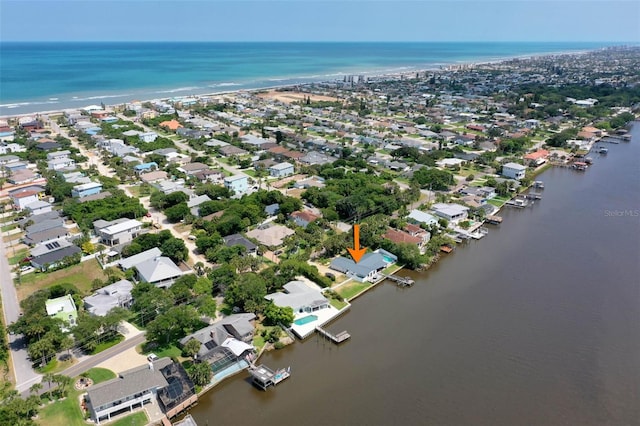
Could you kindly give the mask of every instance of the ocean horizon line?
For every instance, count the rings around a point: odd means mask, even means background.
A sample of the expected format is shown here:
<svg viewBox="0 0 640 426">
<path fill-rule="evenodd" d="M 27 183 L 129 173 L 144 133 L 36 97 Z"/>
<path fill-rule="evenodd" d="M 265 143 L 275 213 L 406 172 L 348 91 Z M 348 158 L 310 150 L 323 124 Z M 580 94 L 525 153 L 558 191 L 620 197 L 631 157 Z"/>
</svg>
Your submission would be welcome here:
<svg viewBox="0 0 640 426">
<path fill-rule="evenodd" d="M 109 99 L 113 105 L 135 100 L 163 99 L 174 96 L 207 95 L 240 90 L 252 90 L 312 83 L 334 81 L 348 75 L 375 77 L 410 72 L 434 70 L 451 65 L 486 63 L 520 58 L 549 55 L 576 54 L 607 48 L 621 47 L 605 43 L 463 42 L 259 42 L 2 42 L 3 73 L 0 77 L 0 115 L 4 116 L 83 107 L 85 101 Z"/>
</svg>

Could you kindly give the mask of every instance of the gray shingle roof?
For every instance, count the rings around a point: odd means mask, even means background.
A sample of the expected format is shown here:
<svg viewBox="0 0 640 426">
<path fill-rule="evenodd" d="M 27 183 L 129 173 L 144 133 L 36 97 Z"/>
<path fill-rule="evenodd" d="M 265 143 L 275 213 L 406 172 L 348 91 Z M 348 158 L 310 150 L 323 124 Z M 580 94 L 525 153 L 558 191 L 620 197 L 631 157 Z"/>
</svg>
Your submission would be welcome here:
<svg viewBox="0 0 640 426">
<path fill-rule="evenodd" d="M 52 239 L 55 239 L 69 234 L 69 230 L 61 226 L 43 231 L 27 234 L 23 241 L 27 244 L 35 244 Z"/>
<path fill-rule="evenodd" d="M 180 276 L 183 273 L 169 257 L 160 256 L 140 263 L 135 266 L 142 280 L 149 283 L 154 283 L 166 280 Z"/>
<path fill-rule="evenodd" d="M 130 269 L 138 264 L 150 259 L 153 259 L 162 255 L 161 249 L 154 247 L 153 248 L 137 254 L 128 257 L 124 259 L 118 261 L 119 266 L 124 270 Z"/>
<path fill-rule="evenodd" d="M 353 260 L 342 257 L 338 257 L 331 262 L 330 267 L 333 269 L 343 273 L 350 273 L 360 277 L 365 277 L 374 271 L 383 269 L 389 264 L 385 261 L 382 253 L 371 252 L 364 254 L 360 262 L 356 263 Z M 395 257 L 388 252 L 384 252 L 385 255 L 389 255 Z"/>
<path fill-rule="evenodd" d="M 74 245 L 70 245 L 72 246 L 65 247 L 59 250 L 53 251 L 33 258 L 31 262 L 35 265 L 43 266 L 48 264 L 52 264 L 60 261 L 66 257 L 74 255 L 81 252 L 80 248 Z"/>
<path fill-rule="evenodd" d="M 221 344 L 229 337 L 233 337 L 242 340 L 243 336 L 253 335 L 254 327 L 251 321 L 255 318 L 255 314 L 249 313 L 231 314 L 209 326 L 199 330 L 187 336 L 180 340 L 180 344 L 184 345 L 190 340 L 195 339 L 199 341 L 202 345 L 199 352 L 199 356 L 204 356 L 213 349 Z"/>
<path fill-rule="evenodd" d="M 95 409 L 112 402 L 122 400 L 133 395 L 156 388 L 161 388 L 169 384 L 159 370 L 168 365 L 173 361 L 169 358 L 161 358 L 153 363 L 153 369 L 148 365 L 141 366 L 121 373 L 117 378 L 92 386 L 87 391 L 88 396 L 92 406 Z"/>
<path fill-rule="evenodd" d="M 256 250 L 257 246 L 250 241 L 246 238 L 239 234 L 233 234 L 222 238 L 227 246 L 230 247 L 237 245 L 241 245 L 245 247 L 249 252 Z"/>
<path fill-rule="evenodd" d="M 112 309 L 128 303 L 132 300 L 131 292 L 133 285 L 130 281 L 123 279 L 112 284 L 102 288 L 97 291 L 92 295 L 84 298 L 85 305 L 85 309 L 94 315 L 100 316 L 104 316 Z"/>
<path fill-rule="evenodd" d="M 25 230 L 28 234 L 40 232 L 58 227 L 64 224 L 62 218 L 56 218 L 45 220 L 26 227 Z"/>
<path fill-rule="evenodd" d="M 296 312 L 305 307 L 321 306 L 327 304 L 328 300 L 317 290 L 313 289 L 301 281 L 292 281 L 284 285 L 284 289 L 287 293 L 278 292 L 267 295 L 266 298 L 273 301 L 276 306 L 283 307 L 289 306 Z"/>
</svg>

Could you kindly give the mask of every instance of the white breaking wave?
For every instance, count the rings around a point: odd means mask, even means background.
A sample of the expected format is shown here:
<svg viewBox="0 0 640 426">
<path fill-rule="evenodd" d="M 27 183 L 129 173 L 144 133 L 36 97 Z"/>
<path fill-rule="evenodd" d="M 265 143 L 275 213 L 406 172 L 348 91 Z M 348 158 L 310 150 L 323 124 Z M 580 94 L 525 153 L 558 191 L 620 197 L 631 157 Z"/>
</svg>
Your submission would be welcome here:
<svg viewBox="0 0 640 426">
<path fill-rule="evenodd" d="M 115 98 L 128 96 L 132 96 L 134 94 L 128 93 L 123 93 L 125 94 L 104 95 L 88 96 L 90 97 L 79 98 L 74 96 L 72 99 L 74 100 L 81 101 L 93 100 L 109 98 Z"/>
<path fill-rule="evenodd" d="M 197 86 L 196 86 L 193 86 L 189 87 L 183 87 L 174 89 L 157 91 L 153 93 L 173 93 L 185 91 L 191 91 L 196 90 L 202 88 Z"/>
<path fill-rule="evenodd" d="M 238 86 L 242 85 L 240 83 L 230 82 L 224 82 L 222 83 L 212 84 L 207 87 L 226 87 L 234 86 Z"/>
<path fill-rule="evenodd" d="M 50 100 L 51 101 L 31 102 L 21 102 L 4 104 L 0 104 L 0 108 L 4 108 L 11 109 L 15 108 L 28 106 L 33 105 L 40 105 L 55 104 L 60 102 L 56 101 Z"/>
</svg>

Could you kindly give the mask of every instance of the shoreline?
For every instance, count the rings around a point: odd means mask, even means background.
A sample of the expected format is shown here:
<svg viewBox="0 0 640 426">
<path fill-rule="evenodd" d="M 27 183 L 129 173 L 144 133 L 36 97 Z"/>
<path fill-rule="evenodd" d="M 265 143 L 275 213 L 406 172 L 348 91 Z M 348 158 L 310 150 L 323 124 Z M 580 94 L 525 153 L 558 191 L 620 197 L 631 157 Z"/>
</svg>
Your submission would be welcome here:
<svg viewBox="0 0 640 426">
<path fill-rule="evenodd" d="M 526 60 L 554 56 L 580 55 L 608 48 L 616 48 L 624 45 L 608 45 L 597 48 L 590 48 L 582 50 L 568 50 L 520 54 L 483 58 L 454 60 L 429 64 L 405 65 L 391 65 L 383 68 L 357 69 L 331 72 L 327 74 L 306 76 L 268 76 L 258 79 L 253 79 L 244 83 L 230 82 L 211 83 L 205 86 L 190 86 L 185 82 L 184 87 L 168 88 L 135 88 L 128 90 L 134 93 L 95 95 L 85 93 L 86 97 L 79 98 L 71 91 L 72 98 L 60 102 L 59 97 L 65 94 L 54 95 L 46 100 L 17 100 L 0 103 L 0 119 L 38 115 L 56 115 L 64 113 L 64 111 L 82 109 L 93 102 L 105 104 L 106 109 L 134 102 L 149 102 L 167 100 L 174 98 L 222 96 L 232 94 L 252 92 L 318 84 L 328 84 L 341 81 L 344 77 L 360 75 L 373 79 L 390 80 L 404 76 L 410 76 L 416 73 L 431 72 L 454 72 L 458 69 L 468 67 L 499 64 L 514 60 Z M 85 107 L 78 105 L 60 106 L 53 109 L 41 110 L 34 109 L 28 112 L 20 111 L 13 114 L 5 110 L 26 108 L 30 105 L 52 105 L 59 103 L 81 103 Z M 248 87 L 217 91 L 208 91 L 214 87 L 237 86 L 249 85 L 253 82 L 259 84 L 255 87 Z M 156 94 L 164 94 L 168 96 L 147 97 L 145 93 L 136 93 L 144 90 L 149 90 Z M 261 87 L 259 83 L 273 82 L 282 81 L 284 84 L 267 84 Z M 108 103 L 111 98 L 125 98 L 120 102 Z M 117 89 L 117 91 L 127 91 L 127 89 Z M 203 89 L 201 93 L 198 89 Z"/>
</svg>

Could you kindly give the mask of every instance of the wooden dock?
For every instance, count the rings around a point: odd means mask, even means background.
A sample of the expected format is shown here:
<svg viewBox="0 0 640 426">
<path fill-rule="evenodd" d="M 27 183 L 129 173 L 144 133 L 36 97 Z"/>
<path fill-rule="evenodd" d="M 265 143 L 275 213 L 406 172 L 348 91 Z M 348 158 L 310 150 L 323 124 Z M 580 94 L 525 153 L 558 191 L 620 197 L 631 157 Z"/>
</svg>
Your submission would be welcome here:
<svg viewBox="0 0 640 426">
<path fill-rule="evenodd" d="M 454 248 L 452 246 L 448 245 L 443 245 L 440 247 L 440 251 L 445 253 L 449 253 L 453 252 Z"/>
<path fill-rule="evenodd" d="M 490 215 L 486 217 L 486 222 L 493 225 L 498 225 L 502 223 L 503 219 L 502 217 L 494 215 Z"/>
<path fill-rule="evenodd" d="M 407 277 L 399 277 L 392 275 L 385 274 L 381 273 L 380 275 L 384 277 L 384 278 L 394 282 L 399 286 L 404 287 L 408 287 L 412 286 L 415 282 L 411 278 Z"/>
<path fill-rule="evenodd" d="M 316 327 L 316 331 L 321 335 L 326 338 L 337 344 L 339 344 L 347 340 L 351 337 L 349 333 L 347 331 L 343 331 L 336 334 L 335 335 L 324 329 L 320 327 Z"/>
</svg>

